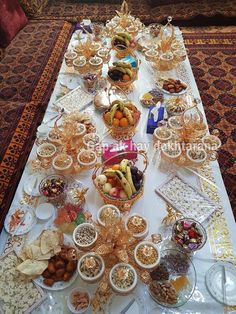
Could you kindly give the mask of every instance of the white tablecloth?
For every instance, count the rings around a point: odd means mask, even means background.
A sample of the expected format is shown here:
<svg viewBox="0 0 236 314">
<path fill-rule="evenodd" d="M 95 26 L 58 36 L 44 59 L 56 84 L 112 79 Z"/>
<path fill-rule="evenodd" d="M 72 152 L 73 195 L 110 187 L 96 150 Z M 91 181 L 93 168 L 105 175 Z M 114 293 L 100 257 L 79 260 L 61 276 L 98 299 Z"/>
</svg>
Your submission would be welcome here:
<svg viewBox="0 0 236 314">
<path fill-rule="evenodd" d="M 144 193 L 143 197 L 133 205 L 131 212 L 137 212 L 147 217 L 150 223 L 150 234 L 160 232 L 161 222 L 166 214 L 166 205 L 162 198 L 156 195 L 154 189 L 168 176 L 168 171 L 163 171 L 155 167 L 151 161 L 150 162 L 147 171 Z M 180 308 L 171 310 L 158 308 L 152 313 L 181 313 L 202 314 L 223 313 L 223 306 L 215 301 L 208 292 L 205 285 L 205 274 L 214 261 L 203 261 L 194 258 L 193 261 L 197 271 L 197 283 L 195 291 L 192 297 L 187 304 Z M 146 127 L 148 110 L 143 108 L 139 102 L 139 96 L 154 87 L 153 72 L 150 65 L 145 60 L 141 54 L 138 55 L 142 62 L 141 63 L 139 77 L 135 84 L 133 92 L 129 94 L 129 98 L 134 101 L 138 108 L 142 113 L 137 132 L 133 138 L 134 142 L 143 148 L 148 146 L 148 156 L 152 156 L 152 135 L 146 134 Z M 69 313 L 66 306 L 66 299 L 69 291 L 76 285 L 86 286 L 93 292 L 96 286 L 92 285 L 88 286 L 78 277 L 73 286 L 59 292 L 48 293 L 48 300 L 41 305 L 34 313 Z M 215 181 L 218 187 L 218 191 L 224 211 L 232 243 L 236 243 L 235 223 L 228 197 L 221 176 L 219 166 L 217 162 L 212 162 L 211 165 Z M 93 186 L 91 175 L 92 171 L 85 174 L 81 173 L 75 177 L 90 188 L 86 197 L 86 208 L 92 212 L 95 219 L 97 209 L 102 205 L 102 201 Z M 192 96 L 199 98 L 200 96 L 193 75 L 190 64 L 187 58 L 177 70 L 172 71 L 173 74 L 190 84 Z M 60 78 L 66 70 L 66 64 L 63 62 L 58 79 L 44 118 L 44 122 L 48 121 L 54 112 L 53 105 L 57 96 L 61 91 Z M 146 311 L 149 312 L 158 305 L 149 297 L 146 287 L 140 283 L 135 293 L 137 293 L 145 304 Z M 26 167 L 21 179 L 11 207 L 12 208 L 18 205 L 23 193 L 23 185 L 29 173 Z M 92 113 L 99 134 L 103 134 L 106 130 L 99 114 L 92 106 L 86 110 Z M 199 178 L 189 171 L 181 169 L 177 170 L 192 184 L 199 187 Z M 195 256 L 206 259 L 212 257 L 209 241 L 206 244 Z M 37 223 L 33 230 L 28 234 L 28 240 L 38 235 L 45 225 L 41 223 Z M 3 250 L 7 237 L 6 233 L 3 229 L 0 239 L 0 249 Z M 36 155 L 36 144 L 34 146 L 28 160 L 34 159 Z M 103 141 L 111 142 L 114 141 L 110 136 L 106 136 Z M 203 111 L 201 103 L 199 108 Z M 169 170 L 174 169 L 171 165 Z M 74 40 L 74 34 L 71 39 Z M 50 220 L 47 225 L 51 224 Z"/>
</svg>

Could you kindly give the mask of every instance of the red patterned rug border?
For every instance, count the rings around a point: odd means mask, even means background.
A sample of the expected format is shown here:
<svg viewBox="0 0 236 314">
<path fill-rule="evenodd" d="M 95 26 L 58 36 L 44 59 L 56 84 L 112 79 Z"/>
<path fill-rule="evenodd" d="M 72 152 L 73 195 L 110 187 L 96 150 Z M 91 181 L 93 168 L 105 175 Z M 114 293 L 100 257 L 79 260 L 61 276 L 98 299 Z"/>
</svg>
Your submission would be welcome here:
<svg viewBox="0 0 236 314">
<path fill-rule="evenodd" d="M 0 203 L 1 207 L 6 201 L 5 198 L 10 196 L 5 194 L 9 188 L 14 174 L 18 165 L 19 160 L 24 151 L 27 138 L 28 138 L 32 131 L 32 129 L 35 125 L 35 116 L 36 116 L 44 98 L 45 93 L 48 89 L 54 74 L 55 68 L 54 64 L 56 64 L 55 60 L 59 60 L 58 59 L 61 53 L 64 48 L 70 34 L 73 28 L 73 25 L 65 21 L 61 29 L 52 52 L 41 76 L 36 87 L 32 96 L 32 100 L 26 103 L 24 109 L 18 122 L 15 131 L 9 144 L 5 151 L 4 155 L 0 164 Z M 4 213 L 1 213 L 0 218 L 0 229 L 4 218 Z"/>
</svg>

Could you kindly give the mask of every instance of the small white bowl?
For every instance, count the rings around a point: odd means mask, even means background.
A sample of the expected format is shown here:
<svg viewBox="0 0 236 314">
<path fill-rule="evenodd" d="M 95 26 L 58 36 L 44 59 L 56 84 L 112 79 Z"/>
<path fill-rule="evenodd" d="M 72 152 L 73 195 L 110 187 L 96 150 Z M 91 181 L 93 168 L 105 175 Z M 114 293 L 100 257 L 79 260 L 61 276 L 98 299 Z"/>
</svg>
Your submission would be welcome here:
<svg viewBox="0 0 236 314">
<path fill-rule="evenodd" d="M 39 205 L 38 205 L 35 211 L 36 217 L 41 220 L 47 220 L 52 217 L 52 216 L 54 213 L 54 206 L 52 204 L 48 203 L 43 203 Z"/>
<path fill-rule="evenodd" d="M 75 314 L 81 314 L 85 312 L 86 312 L 90 305 L 91 297 L 91 296 L 88 291 L 84 288 L 80 287 L 77 287 L 72 290 L 71 291 L 67 299 L 67 305 L 70 311 Z M 87 308 L 79 310 L 76 310 L 72 303 L 72 299 L 73 295 L 77 292 L 82 292 L 87 293 L 89 300 L 89 302 Z"/>
<path fill-rule="evenodd" d="M 161 126 L 159 127 L 154 130 L 154 135 L 153 133 L 154 140 L 166 141 L 170 140 L 173 134 L 171 130 L 165 126 Z M 161 136 L 165 131 L 166 135 L 165 137 Z"/>
<path fill-rule="evenodd" d="M 65 173 L 69 170 L 70 170 L 71 167 L 73 163 L 73 160 L 71 156 L 64 153 L 62 153 L 53 158 L 52 163 L 53 168 L 57 171 L 61 173 Z M 57 165 L 56 164 L 57 160 L 63 157 L 68 159 L 68 164 L 66 166 L 62 167 L 61 167 Z"/>
<path fill-rule="evenodd" d="M 50 143 L 44 143 L 40 145 L 37 148 L 37 153 L 38 157 L 45 158 L 52 158 L 55 154 L 57 149 L 56 146 Z M 47 149 L 45 148 L 50 148 L 52 149 L 52 153 L 47 155 L 43 155 L 42 153 L 43 149 Z"/>
<path fill-rule="evenodd" d="M 136 287 L 137 283 L 137 274 L 135 270 L 130 264 L 124 263 L 119 263 L 115 265 L 114 265 L 112 269 L 111 268 L 109 275 L 109 279 L 110 285 L 111 285 L 113 290 L 119 294 L 123 294 L 124 295 L 129 293 Z M 132 284 L 129 288 L 124 289 L 117 287 L 114 283 L 112 279 L 112 275 L 116 268 L 121 267 L 123 266 L 126 267 L 132 270 L 134 274 L 134 280 Z"/>
<path fill-rule="evenodd" d="M 96 153 L 93 150 L 89 149 L 83 149 L 85 150 L 81 150 L 77 156 L 77 160 L 79 164 L 83 167 L 88 167 L 92 166 L 96 163 L 97 157 Z M 91 161 L 86 163 L 86 162 L 81 161 L 81 155 L 82 155 L 86 152 L 92 154 L 94 157 L 95 158 Z"/>
<path fill-rule="evenodd" d="M 86 128 L 84 124 L 82 123 L 77 123 L 77 131 L 75 135 L 77 137 L 81 137 L 85 135 L 86 133 Z M 79 130 L 80 129 L 82 130 Z"/>
<path fill-rule="evenodd" d="M 221 144 L 222 144 L 220 139 L 217 136 L 209 134 L 207 135 L 206 135 L 202 138 L 202 142 L 204 146 L 205 149 L 208 150 L 218 150 L 220 148 Z M 211 139 L 214 141 L 215 141 L 215 145 L 210 145 L 212 144 L 207 143 L 207 139 L 208 140 Z"/>
<path fill-rule="evenodd" d="M 116 206 L 109 204 L 105 204 L 107 205 L 103 205 L 101 208 L 100 207 L 97 213 L 97 219 L 100 225 L 105 226 L 105 222 L 101 220 L 100 216 L 101 216 L 102 211 L 107 208 L 112 208 L 117 214 L 117 218 L 121 217 L 120 216 L 120 211 Z"/>
<path fill-rule="evenodd" d="M 100 136 L 96 133 L 89 133 L 85 135 L 84 135 L 83 139 L 83 143 L 86 148 L 89 149 L 96 149 L 100 144 L 101 140 Z M 95 143 L 91 140 L 91 136 L 92 137 L 97 139 L 97 142 Z"/>
<path fill-rule="evenodd" d="M 156 267 L 159 264 L 160 260 L 160 252 L 156 245 L 153 243 L 149 241 L 142 241 L 135 247 L 134 254 L 135 261 L 141 268 L 148 269 L 152 269 Z M 142 246 L 145 245 L 152 247 L 156 250 L 157 254 L 157 259 L 155 263 L 146 265 L 147 264 L 144 264 L 139 260 L 137 256 L 137 252 L 141 245 Z"/>
<path fill-rule="evenodd" d="M 201 164 L 204 163 L 207 157 L 207 154 L 205 150 L 204 149 L 200 149 L 197 151 L 201 151 L 203 153 L 204 157 L 201 159 L 196 159 L 192 158 L 192 155 L 191 157 L 190 152 L 193 150 L 191 149 L 187 149 L 187 150 L 186 154 L 188 159 L 193 163 L 197 164 Z"/>
<path fill-rule="evenodd" d="M 141 215 L 137 213 L 133 213 L 133 214 L 127 217 L 125 224 L 127 230 L 130 231 L 128 228 L 128 223 L 129 219 L 130 219 L 135 216 L 137 216 L 144 220 L 146 224 L 146 227 L 144 231 L 140 233 L 133 233 L 133 237 L 138 238 L 144 238 L 147 234 L 149 230 L 149 225 L 147 219 L 145 218 Z"/>
<path fill-rule="evenodd" d="M 79 275 L 84 281 L 90 283 L 94 283 L 99 281 L 103 275 L 105 270 L 105 266 L 103 258 L 99 255 L 94 252 L 90 252 L 82 256 L 78 262 L 78 266 L 77 267 Z M 96 276 L 92 277 L 88 277 L 83 274 L 80 269 L 81 264 L 84 258 L 86 258 L 87 257 L 96 257 L 101 263 L 101 268 L 99 272 Z"/>
<path fill-rule="evenodd" d="M 46 137 L 49 131 L 49 129 L 47 125 L 43 123 L 42 124 L 38 126 L 37 131 L 39 136 L 42 137 Z"/>
<path fill-rule="evenodd" d="M 85 249 L 90 248 L 94 245 L 97 240 L 98 236 L 98 234 L 94 226 L 90 223 L 83 223 L 79 225 L 74 229 L 73 236 L 73 240 L 76 245 L 81 249 Z M 95 230 L 95 235 L 94 239 L 91 243 L 87 244 L 83 244 L 77 241 L 76 236 L 76 235 L 80 229 L 85 228 L 83 227 L 87 227 L 86 226 L 91 228 Z"/>
</svg>

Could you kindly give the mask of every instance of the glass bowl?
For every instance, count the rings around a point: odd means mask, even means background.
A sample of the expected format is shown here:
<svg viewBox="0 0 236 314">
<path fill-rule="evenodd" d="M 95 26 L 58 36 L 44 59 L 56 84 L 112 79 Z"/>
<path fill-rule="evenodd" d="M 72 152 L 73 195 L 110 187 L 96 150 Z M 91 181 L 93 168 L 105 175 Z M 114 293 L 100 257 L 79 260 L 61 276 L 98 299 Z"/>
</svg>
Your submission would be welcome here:
<svg viewBox="0 0 236 314">
<path fill-rule="evenodd" d="M 67 186 L 67 181 L 65 177 L 61 175 L 58 175 L 54 174 L 56 175 L 51 175 L 47 176 L 40 182 L 39 187 L 39 191 L 41 195 L 47 197 L 47 199 L 52 200 L 58 200 L 64 197 Z"/>
<path fill-rule="evenodd" d="M 183 250 L 188 253 L 190 253 L 199 250 L 205 245 L 207 238 L 207 234 L 205 228 L 200 223 L 195 220 L 191 218 L 182 218 L 178 220 L 177 220 L 173 226 L 172 229 L 172 240 Z"/>
<path fill-rule="evenodd" d="M 161 257 L 160 262 L 156 269 L 151 272 L 152 281 L 149 285 L 149 293 L 155 302 L 164 307 L 172 308 L 176 308 L 184 305 L 191 297 L 195 289 L 197 277 L 195 268 L 192 262 L 186 253 L 184 253 L 178 250 L 170 249 L 165 250 L 161 251 Z M 161 284 L 171 283 L 172 287 L 174 287 L 176 295 L 176 301 L 171 303 L 165 302 L 162 297 L 158 296 L 153 288 L 157 285 L 163 285 Z M 165 277 L 164 281 L 160 276 L 160 267 L 164 267 L 167 273 L 169 278 Z M 155 278 L 154 273 L 156 276 Z"/>
</svg>

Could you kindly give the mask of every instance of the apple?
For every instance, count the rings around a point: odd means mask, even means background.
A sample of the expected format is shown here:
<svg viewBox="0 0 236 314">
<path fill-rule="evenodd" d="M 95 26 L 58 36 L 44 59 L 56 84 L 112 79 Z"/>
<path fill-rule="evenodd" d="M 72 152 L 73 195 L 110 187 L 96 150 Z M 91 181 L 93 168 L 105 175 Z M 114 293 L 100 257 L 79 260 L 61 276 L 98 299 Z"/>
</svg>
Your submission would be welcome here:
<svg viewBox="0 0 236 314">
<path fill-rule="evenodd" d="M 114 197 L 118 197 L 119 195 L 119 189 L 117 187 L 113 187 L 113 189 L 112 187 L 109 193 L 110 196 Z"/>
<path fill-rule="evenodd" d="M 120 199 L 121 197 L 122 199 L 127 198 L 127 195 L 124 190 L 120 190 L 119 195 Z"/>
</svg>

